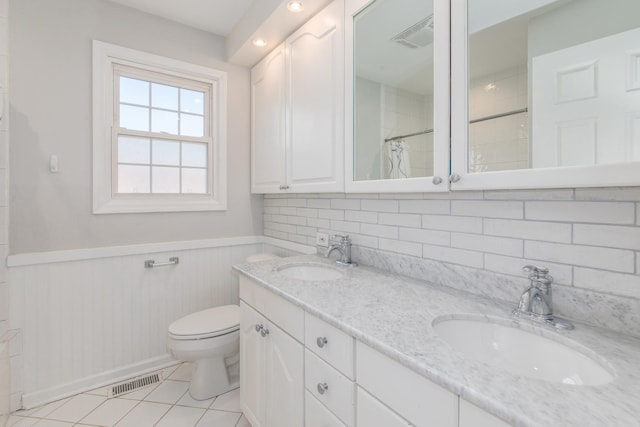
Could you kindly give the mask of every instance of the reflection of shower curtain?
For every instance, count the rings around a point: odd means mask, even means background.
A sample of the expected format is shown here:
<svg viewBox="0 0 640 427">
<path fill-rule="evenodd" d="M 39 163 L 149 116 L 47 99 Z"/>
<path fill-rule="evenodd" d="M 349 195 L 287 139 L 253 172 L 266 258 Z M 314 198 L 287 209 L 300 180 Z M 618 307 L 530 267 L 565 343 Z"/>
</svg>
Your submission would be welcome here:
<svg viewBox="0 0 640 427">
<path fill-rule="evenodd" d="M 388 165 L 388 178 L 405 178 L 410 177 L 411 173 L 409 154 L 409 145 L 402 140 L 395 141 L 388 141 L 386 149 L 386 154 Z"/>
</svg>

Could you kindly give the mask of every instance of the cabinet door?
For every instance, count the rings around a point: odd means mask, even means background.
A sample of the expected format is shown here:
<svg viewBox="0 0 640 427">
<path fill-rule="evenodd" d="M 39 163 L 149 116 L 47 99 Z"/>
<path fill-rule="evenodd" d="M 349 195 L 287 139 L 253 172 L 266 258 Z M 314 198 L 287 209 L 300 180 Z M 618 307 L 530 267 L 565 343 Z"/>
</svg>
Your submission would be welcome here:
<svg viewBox="0 0 640 427">
<path fill-rule="evenodd" d="M 509 427 L 509 424 L 503 421 L 491 414 L 483 410 L 461 398 L 460 400 L 459 427 Z"/>
<path fill-rule="evenodd" d="M 408 427 L 410 424 L 372 396 L 359 387 L 357 388 L 357 427 Z"/>
<path fill-rule="evenodd" d="M 242 411 L 253 427 L 263 427 L 266 407 L 265 386 L 265 357 L 266 341 L 256 329 L 256 325 L 265 325 L 265 319 L 241 300 L 240 307 L 240 398 Z"/>
<path fill-rule="evenodd" d="M 268 327 L 269 332 L 267 336 L 268 347 L 266 361 L 266 422 L 266 427 L 299 427 L 304 425 L 303 400 L 304 393 L 303 346 L 272 323 Z"/>
<path fill-rule="evenodd" d="M 334 414 L 317 400 L 312 394 L 307 391 L 305 397 L 305 427 L 346 427 Z M 389 427 L 393 426 L 385 426 Z"/>
<path fill-rule="evenodd" d="M 286 43 L 290 88 L 288 96 L 290 108 L 287 125 L 288 155 L 288 175 L 292 191 L 343 191 L 344 176 L 344 0 L 336 0 L 288 38 Z"/>
<path fill-rule="evenodd" d="M 284 45 L 281 45 L 272 52 L 251 70 L 251 149 L 252 193 L 270 193 L 279 192 L 286 181 L 285 170 L 285 54 Z"/>
</svg>

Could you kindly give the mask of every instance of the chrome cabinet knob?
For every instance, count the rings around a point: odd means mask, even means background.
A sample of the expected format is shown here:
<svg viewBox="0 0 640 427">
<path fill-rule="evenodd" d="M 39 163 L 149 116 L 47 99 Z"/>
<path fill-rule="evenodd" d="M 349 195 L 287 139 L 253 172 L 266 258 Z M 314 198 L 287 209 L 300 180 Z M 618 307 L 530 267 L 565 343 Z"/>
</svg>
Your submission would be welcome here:
<svg viewBox="0 0 640 427">
<path fill-rule="evenodd" d="M 432 182 L 434 185 L 438 185 L 442 183 L 443 181 L 443 179 L 442 178 L 438 176 L 434 176 L 432 180 Z"/>
<path fill-rule="evenodd" d="M 318 347 L 321 348 L 323 348 L 328 342 L 327 338 L 325 337 L 318 337 L 316 342 Z"/>
<path fill-rule="evenodd" d="M 264 337 L 269 334 L 269 330 L 265 327 L 263 327 L 261 331 L 260 330 L 262 337 Z"/>
<path fill-rule="evenodd" d="M 454 173 L 450 175 L 450 182 L 455 183 L 459 181 L 460 181 L 461 178 L 459 174 L 455 173 Z"/>
<path fill-rule="evenodd" d="M 263 325 L 260 325 L 256 324 L 255 327 L 256 332 L 259 332 L 257 333 L 261 332 L 262 328 L 263 330 Z"/>
<path fill-rule="evenodd" d="M 318 383 L 317 388 L 318 393 L 323 394 L 328 390 L 328 386 L 327 383 Z"/>
</svg>

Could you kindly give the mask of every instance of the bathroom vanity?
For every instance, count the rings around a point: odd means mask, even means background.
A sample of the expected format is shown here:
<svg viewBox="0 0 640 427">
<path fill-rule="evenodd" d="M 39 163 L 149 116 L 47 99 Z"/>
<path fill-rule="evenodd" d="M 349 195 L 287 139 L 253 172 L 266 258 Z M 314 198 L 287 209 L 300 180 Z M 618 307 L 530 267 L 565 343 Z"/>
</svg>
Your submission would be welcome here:
<svg viewBox="0 0 640 427">
<path fill-rule="evenodd" d="M 243 411 L 254 427 L 276 426 L 307 427 L 332 426 L 362 427 L 431 426 L 487 427 L 560 425 L 569 426 L 637 425 L 640 415 L 637 397 L 640 392 L 640 343 L 638 339 L 576 323 L 574 331 L 558 331 L 511 319 L 510 312 L 516 304 L 486 299 L 457 290 L 388 273 L 368 267 L 338 267 L 332 261 L 312 255 L 235 266 L 240 273 L 241 323 L 241 403 Z M 439 325 L 452 320 L 469 321 L 473 324 L 488 324 L 531 335 L 567 349 L 576 359 L 575 366 L 583 358 L 593 363 L 580 375 L 538 378 L 536 372 L 515 373 L 506 354 L 504 364 L 493 366 L 455 349 L 439 335 Z M 535 342 L 524 340 L 519 346 L 532 346 L 527 352 L 540 350 Z M 314 280 L 309 280 L 302 273 L 306 267 L 314 269 Z"/>
</svg>

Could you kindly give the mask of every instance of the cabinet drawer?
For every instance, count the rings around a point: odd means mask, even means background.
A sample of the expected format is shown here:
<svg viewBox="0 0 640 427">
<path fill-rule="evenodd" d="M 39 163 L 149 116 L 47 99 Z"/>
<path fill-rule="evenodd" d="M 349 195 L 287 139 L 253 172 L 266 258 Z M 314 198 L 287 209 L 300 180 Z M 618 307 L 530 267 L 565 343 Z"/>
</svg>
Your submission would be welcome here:
<svg viewBox="0 0 640 427">
<path fill-rule="evenodd" d="M 352 427 L 354 423 L 354 383 L 308 350 L 305 350 L 305 386 L 309 392 L 330 410 L 345 424 L 349 427 Z M 321 385 L 326 385 L 326 390 L 321 390 Z"/>
<path fill-rule="evenodd" d="M 411 423 L 418 427 L 428 426 L 449 427 L 458 427 L 458 396 L 430 381 L 379 352 L 357 341 L 356 348 L 356 377 L 359 385 Z"/>
<path fill-rule="evenodd" d="M 460 399 L 460 414 L 459 427 L 508 427 L 511 425 L 504 421 L 470 403 L 463 399 Z"/>
<path fill-rule="evenodd" d="M 354 338 L 312 315 L 305 313 L 305 346 L 310 350 L 351 379 L 354 379 Z"/>
<path fill-rule="evenodd" d="M 336 416 L 323 405 L 310 393 L 306 390 L 305 395 L 305 427 L 347 427 Z"/>
<path fill-rule="evenodd" d="M 361 388 L 357 386 L 357 402 L 356 406 L 357 410 L 357 427 L 407 427 L 411 425 L 408 422 L 396 414 L 383 404 Z"/>
<path fill-rule="evenodd" d="M 252 280 L 241 274 L 239 280 L 240 299 L 255 309 L 290 335 L 300 342 L 304 342 L 304 311 L 299 307 L 259 285 Z"/>
</svg>

